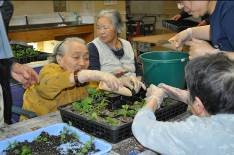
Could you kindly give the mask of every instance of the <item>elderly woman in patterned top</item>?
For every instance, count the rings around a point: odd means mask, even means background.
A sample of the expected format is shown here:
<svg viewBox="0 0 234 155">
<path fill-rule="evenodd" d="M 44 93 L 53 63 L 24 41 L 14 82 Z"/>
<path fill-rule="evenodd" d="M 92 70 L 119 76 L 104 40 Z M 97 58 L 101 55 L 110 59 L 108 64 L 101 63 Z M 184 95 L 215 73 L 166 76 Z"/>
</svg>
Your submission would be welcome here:
<svg viewBox="0 0 234 155">
<path fill-rule="evenodd" d="M 57 110 L 57 107 L 65 104 L 70 103 L 88 96 L 85 88 L 85 84 L 90 81 L 100 81 L 104 82 L 107 86 L 113 90 L 117 89 L 122 85 L 119 79 L 110 73 L 92 70 L 87 70 L 89 63 L 89 56 L 87 48 L 84 41 L 82 39 L 73 37 L 75 38 L 67 38 L 55 47 L 54 52 L 52 59 L 52 63 L 45 65 L 41 70 L 39 76 L 39 83 L 32 86 L 25 91 L 24 98 L 23 109 L 29 110 L 34 112 L 38 115 L 43 115 Z"/>
<path fill-rule="evenodd" d="M 144 84 L 136 77 L 136 69 L 137 69 L 134 57 L 134 53 L 130 42 L 119 37 L 123 25 L 119 11 L 113 10 L 102 10 L 99 14 L 97 18 L 96 29 L 97 27 L 97 35 L 98 37 L 88 44 L 88 48 L 90 56 L 90 64 L 89 69 L 95 70 L 99 70 L 108 72 L 112 73 L 117 76 L 121 79 L 123 85 L 128 87 L 132 90 L 135 90 L 135 93 L 139 91 L 141 87 L 145 88 Z"/>
</svg>

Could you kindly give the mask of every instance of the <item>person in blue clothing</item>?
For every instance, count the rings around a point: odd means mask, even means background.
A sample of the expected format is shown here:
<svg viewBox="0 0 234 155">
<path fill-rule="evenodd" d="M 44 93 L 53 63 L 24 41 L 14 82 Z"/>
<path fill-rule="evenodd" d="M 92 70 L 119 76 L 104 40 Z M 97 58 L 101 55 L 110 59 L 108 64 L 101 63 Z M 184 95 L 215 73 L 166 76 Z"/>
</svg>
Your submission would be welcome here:
<svg viewBox="0 0 234 155">
<path fill-rule="evenodd" d="M 189 28 L 177 34 L 169 40 L 176 48 L 180 48 L 185 44 L 190 46 L 189 52 L 190 56 L 190 59 L 207 54 L 214 54 L 220 52 L 225 52 L 230 58 L 234 58 L 234 33 L 233 29 L 234 25 L 234 1 L 180 1 L 178 4 L 178 8 L 182 9 L 195 17 L 203 16 L 207 12 L 210 16 L 210 25 L 197 27 Z M 210 41 L 211 43 L 207 42 Z"/>
<path fill-rule="evenodd" d="M 136 138 L 143 146 L 161 154 L 176 155 L 185 155 L 202 154 L 210 155 L 233 154 L 234 150 L 234 79 L 234 61 L 229 58 L 224 53 L 217 53 L 219 54 L 208 55 L 195 58 L 188 63 L 185 68 L 185 75 L 188 91 L 172 87 L 165 84 L 159 84 L 159 86 L 152 85 L 147 89 L 146 98 L 146 106 L 141 109 L 136 115 L 133 122 L 132 129 L 133 133 Z M 176 100 L 181 101 L 189 105 L 193 114 L 183 121 L 177 122 L 167 122 L 157 121 L 155 116 L 154 111 L 159 108 L 161 103 L 166 96 Z"/>
<path fill-rule="evenodd" d="M 182 20 L 191 16 L 191 15 L 186 12 L 183 10 L 178 14 L 174 15 L 171 19 L 177 21 Z M 197 26 L 209 25 L 207 24 L 211 23 L 209 21 L 209 16 L 210 15 L 206 14 L 205 15 L 201 17 L 201 21 L 199 21 Z"/>
</svg>

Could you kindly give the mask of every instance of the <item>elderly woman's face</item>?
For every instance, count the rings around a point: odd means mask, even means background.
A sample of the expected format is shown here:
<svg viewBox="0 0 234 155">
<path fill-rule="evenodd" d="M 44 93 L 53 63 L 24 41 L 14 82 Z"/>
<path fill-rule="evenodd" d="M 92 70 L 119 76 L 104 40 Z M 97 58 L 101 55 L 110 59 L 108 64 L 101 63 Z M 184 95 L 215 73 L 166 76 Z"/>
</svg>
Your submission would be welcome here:
<svg viewBox="0 0 234 155">
<path fill-rule="evenodd" d="M 180 1 L 178 4 L 178 8 L 181 9 L 182 9 L 189 14 L 196 18 L 200 17 L 206 14 L 208 10 L 208 7 L 209 1 Z"/>
<path fill-rule="evenodd" d="M 98 19 L 96 27 L 97 29 L 97 34 L 100 40 L 105 43 L 108 43 L 112 41 L 116 38 L 117 38 L 117 33 L 113 24 L 112 25 L 112 21 L 106 17 L 102 17 Z"/>
<path fill-rule="evenodd" d="M 86 46 L 78 42 L 73 41 L 73 42 L 68 43 L 65 45 L 65 49 L 68 51 L 65 51 L 63 56 L 58 56 L 57 59 L 58 64 L 64 69 L 69 71 L 72 72 L 79 70 L 86 69 L 88 68 L 89 64 L 89 58 L 88 51 Z"/>
</svg>

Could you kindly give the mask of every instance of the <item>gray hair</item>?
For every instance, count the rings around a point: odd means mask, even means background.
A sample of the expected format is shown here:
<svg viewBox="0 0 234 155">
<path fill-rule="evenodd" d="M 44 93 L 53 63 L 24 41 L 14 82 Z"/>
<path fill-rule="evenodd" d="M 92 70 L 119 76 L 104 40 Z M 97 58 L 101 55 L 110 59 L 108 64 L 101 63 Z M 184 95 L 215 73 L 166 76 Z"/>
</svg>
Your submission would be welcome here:
<svg viewBox="0 0 234 155">
<path fill-rule="evenodd" d="M 220 113 L 230 113 L 234 114 L 234 96 L 233 98 L 234 90 L 234 61 L 230 59 L 226 55 L 222 53 L 217 53 L 219 54 L 215 54 L 198 57 L 192 60 L 186 65 L 185 70 L 185 75 L 187 86 L 190 92 L 191 101 L 195 101 L 195 97 L 199 97 L 208 113 L 213 115 Z"/>
<path fill-rule="evenodd" d="M 123 25 L 123 24 L 120 13 L 116 10 L 112 9 L 105 9 L 107 10 L 103 10 L 98 14 L 97 19 L 97 20 L 102 17 L 106 17 L 111 20 L 115 28 L 115 29 L 119 35 L 122 31 Z"/>
<path fill-rule="evenodd" d="M 53 53 L 51 56 L 50 58 L 49 56 L 49 61 L 52 63 L 57 63 L 56 55 L 57 56 L 63 56 L 66 51 L 67 51 L 67 47 L 66 45 L 71 42 L 78 42 L 86 46 L 86 44 L 84 40 L 80 38 L 76 37 L 68 37 L 70 38 L 65 38 L 62 42 L 58 43 L 54 48 Z"/>
</svg>

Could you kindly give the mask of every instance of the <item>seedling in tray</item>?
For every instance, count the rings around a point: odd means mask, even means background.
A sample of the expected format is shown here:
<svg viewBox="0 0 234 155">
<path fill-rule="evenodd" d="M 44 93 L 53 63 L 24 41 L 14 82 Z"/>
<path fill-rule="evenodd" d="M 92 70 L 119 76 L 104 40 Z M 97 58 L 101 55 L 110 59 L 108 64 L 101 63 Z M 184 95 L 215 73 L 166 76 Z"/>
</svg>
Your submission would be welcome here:
<svg viewBox="0 0 234 155">
<path fill-rule="evenodd" d="M 113 143 L 119 142 L 120 141 L 131 136 L 131 125 L 134 117 L 138 111 L 140 109 L 144 106 L 145 102 L 144 98 L 146 93 L 143 89 L 137 94 L 133 95 L 132 97 L 128 97 L 109 93 L 91 88 L 87 88 L 89 96 L 82 100 L 74 102 L 71 104 L 59 107 L 62 118 L 65 123 L 71 121 L 74 126 L 97 137 L 103 138 Z M 187 107 L 184 103 L 180 102 L 170 99 L 166 99 L 162 104 L 160 109 L 156 110 L 155 114 L 158 121 L 159 120 L 167 120 L 176 116 L 186 111 Z"/>
<path fill-rule="evenodd" d="M 72 110 L 92 120 L 95 120 L 99 122 L 105 123 L 109 125 L 114 126 L 122 124 L 122 123 L 131 122 L 137 111 L 143 106 L 145 102 L 143 98 L 144 97 L 133 98 L 129 98 L 121 96 L 109 97 L 112 95 L 111 94 L 92 88 L 87 88 L 89 95 L 89 96 L 84 99 L 80 101 L 77 101 L 72 104 Z M 115 106 L 112 105 L 115 104 Z M 138 101 L 135 100 L 137 99 Z"/>
</svg>

